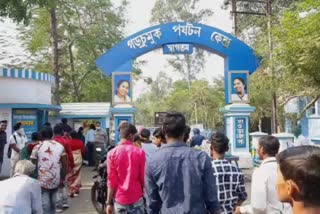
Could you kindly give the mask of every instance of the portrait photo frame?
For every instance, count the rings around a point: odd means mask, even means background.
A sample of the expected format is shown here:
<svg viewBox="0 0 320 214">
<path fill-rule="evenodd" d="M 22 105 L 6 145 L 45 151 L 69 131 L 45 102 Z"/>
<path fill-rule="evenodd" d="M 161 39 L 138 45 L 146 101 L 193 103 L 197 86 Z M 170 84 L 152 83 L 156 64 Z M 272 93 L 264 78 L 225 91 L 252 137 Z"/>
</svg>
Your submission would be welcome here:
<svg viewBox="0 0 320 214">
<path fill-rule="evenodd" d="M 248 103 L 250 102 L 249 89 L 249 71 L 229 71 L 228 76 L 228 93 L 229 103 Z"/>
<path fill-rule="evenodd" d="M 132 92 L 132 77 L 131 72 L 113 72 L 112 75 L 112 101 L 113 105 L 124 104 L 131 104 L 133 103 Z M 126 82 L 125 85 L 126 87 L 129 82 L 129 89 L 126 95 L 122 94 L 119 95 L 118 90 L 122 85 L 120 85 L 124 82 Z"/>
</svg>

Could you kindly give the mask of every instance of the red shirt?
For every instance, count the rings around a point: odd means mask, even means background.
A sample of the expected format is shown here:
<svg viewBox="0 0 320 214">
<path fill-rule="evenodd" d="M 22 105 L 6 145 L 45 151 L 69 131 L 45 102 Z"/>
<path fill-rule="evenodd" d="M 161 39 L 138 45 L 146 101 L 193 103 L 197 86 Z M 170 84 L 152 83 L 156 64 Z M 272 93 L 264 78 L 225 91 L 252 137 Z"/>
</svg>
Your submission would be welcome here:
<svg viewBox="0 0 320 214">
<path fill-rule="evenodd" d="M 135 146 L 129 141 L 125 141 L 109 152 L 107 160 L 108 174 L 108 187 L 116 190 L 114 198 L 117 203 L 125 205 L 129 205 L 134 203 L 138 201 L 143 195 L 144 180 L 145 172 L 145 152 L 141 149 Z"/>
<path fill-rule="evenodd" d="M 69 143 L 69 139 L 65 138 L 67 137 L 59 136 L 54 136 L 53 139 L 54 140 L 58 142 L 62 145 L 63 145 L 65 151 L 67 155 L 68 161 L 68 169 L 69 167 L 68 171 L 71 172 L 75 165 L 74 164 L 74 160 L 71 148 Z"/>
<path fill-rule="evenodd" d="M 81 140 L 77 139 L 71 139 L 69 142 L 70 146 L 72 151 L 81 150 L 81 153 L 84 158 L 85 152 L 85 148 L 84 144 Z"/>
</svg>

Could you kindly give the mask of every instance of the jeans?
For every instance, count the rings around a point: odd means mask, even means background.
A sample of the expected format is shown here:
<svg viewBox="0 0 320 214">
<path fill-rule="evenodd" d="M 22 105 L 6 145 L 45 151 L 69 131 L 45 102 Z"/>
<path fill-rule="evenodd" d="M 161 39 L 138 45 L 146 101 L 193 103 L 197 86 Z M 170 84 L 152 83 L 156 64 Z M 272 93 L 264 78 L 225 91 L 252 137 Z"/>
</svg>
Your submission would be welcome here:
<svg viewBox="0 0 320 214">
<path fill-rule="evenodd" d="M 95 166 L 94 159 L 94 154 L 95 150 L 94 152 L 95 147 L 94 146 L 94 142 L 88 142 L 87 145 L 87 149 L 88 153 L 86 154 L 89 156 L 87 156 L 89 164 L 89 166 Z"/>
<path fill-rule="evenodd" d="M 43 213 L 46 214 L 55 214 L 56 212 L 56 200 L 57 196 L 58 188 L 54 189 L 47 189 L 41 188 L 42 196 L 42 203 Z"/>
<path fill-rule="evenodd" d="M 66 180 L 64 183 L 64 187 L 60 187 L 58 188 L 57 197 L 57 201 L 56 203 L 57 207 L 62 208 L 64 204 L 69 206 L 68 199 L 68 185 Z"/>
<path fill-rule="evenodd" d="M 144 205 L 143 198 L 140 198 L 136 203 L 128 205 L 124 205 L 118 204 L 116 201 L 114 204 L 114 210 L 115 214 L 144 214 Z"/>
</svg>

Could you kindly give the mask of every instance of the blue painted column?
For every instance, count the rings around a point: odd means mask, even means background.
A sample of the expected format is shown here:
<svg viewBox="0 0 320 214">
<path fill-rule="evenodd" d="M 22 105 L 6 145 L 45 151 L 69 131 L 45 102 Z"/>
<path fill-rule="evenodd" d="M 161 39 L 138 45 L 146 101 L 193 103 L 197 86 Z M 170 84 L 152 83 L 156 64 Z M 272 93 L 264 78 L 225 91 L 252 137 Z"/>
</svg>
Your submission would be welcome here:
<svg viewBox="0 0 320 214">
<path fill-rule="evenodd" d="M 252 166 L 252 161 L 249 149 L 249 116 L 256 108 L 251 106 L 247 104 L 232 104 L 220 109 L 221 112 L 224 113 L 225 123 L 225 133 L 230 140 L 229 151 L 232 155 L 239 156 L 240 159 L 239 162 L 240 167 L 244 167 L 246 168 Z"/>
</svg>

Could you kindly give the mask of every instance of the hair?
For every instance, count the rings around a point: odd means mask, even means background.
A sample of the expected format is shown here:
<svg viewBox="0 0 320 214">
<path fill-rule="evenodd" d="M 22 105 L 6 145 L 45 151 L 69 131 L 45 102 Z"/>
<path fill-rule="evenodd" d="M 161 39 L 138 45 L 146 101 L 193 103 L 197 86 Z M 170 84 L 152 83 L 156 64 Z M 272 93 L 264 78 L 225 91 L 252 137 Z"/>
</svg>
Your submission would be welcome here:
<svg viewBox="0 0 320 214">
<path fill-rule="evenodd" d="M 69 134 L 72 139 L 79 139 L 78 133 L 74 130 L 69 133 Z"/>
<path fill-rule="evenodd" d="M 9 122 L 7 120 L 3 120 L 1 121 L 0 122 L 0 123 L 4 123 L 7 124 Z"/>
<path fill-rule="evenodd" d="M 51 123 L 47 122 L 43 124 L 43 126 L 47 126 L 51 127 Z"/>
<path fill-rule="evenodd" d="M 122 122 L 121 122 L 118 128 L 119 133 L 120 137 L 120 138 L 124 139 L 128 139 L 130 135 L 133 135 L 137 133 L 137 130 L 135 126 L 130 123 L 126 121 Z"/>
<path fill-rule="evenodd" d="M 166 142 L 166 140 L 162 129 L 160 128 L 156 128 L 153 133 L 153 136 L 157 138 L 160 138 L 162 142 Z"/>
<path fill-rule="evenodd" d="M 183 114 L 178 112 L 168 112 L 164 118 L 163 127 L 163 131 L 166 137 L 178 138 L 184 136 L 186 125 L 186 123 L 185 118 Z"/>
<path fill-rule="evenodd" d="M 78 132 L 80 135 L 84 129 L 83 127 L 79 127 Z"/>
<path fill-rule="evenodd" d="M 91 129 L 95 130 L 95 125 L 94 124 L 90 124 L 89 129 Z"/>
<path fill-rule="evenodd" d="M 140 135 L 142 142 L 149 142 L 151 133 L 150 130 L 149 130 L 145 128 L 141 130 Z"/>
<path fill-rule="evenodd" d="M 14 131 L 16 131 L 21 128 L 22 124 L 19 122 L 15 124 L 13 128 Z"/>
<path fill-rule="evenodd" d="M 136 141 L 141 142 L 142 141 L 139 134 L 137 133 L 135 134 L 134 135 L 133 142 L 138 142 Z"/>
<path fill-rule="evenodd" d="M 186 125 L 185 129 L 184 138 L 184 142 L 187 142 L 190 137 L 190 134 L 191 130 L 190 126 Z"/>
<path fill-rule="evenodd" d="M 211 149 L 212 149 L 219 154 L 225 154 L 229 149 L 229 141 L 228 137 L 224 134 L 220 132 L 217 132 L 212 135 L 210 140 L 211 142 Z"/>
<path fill-rule="evenodd" d="M 234 78 L 233 82 L 235 80 L 239 80 L 244 86 L 245 91 L 247 87 L 246 84 L 245 80 L 241 77 L 237 77 L 235 78 Z"/>
<path fill-rule="evenodd" d="M 62 125 L 63 124 L 56 124 L 53 129 L 54 136 L 55 135 L 64 135 L 64 131 Z"/>
<path fill-rule="evenodd" d="M 51 139 L 53 136 L 53 131 L 51 127 L 44 127 L 39 131 L 39 135 L 40 135 L 42 139 L 46 140 L 47 139 Z"/>
<path fill-rule="evenodd" d="M 61 121 L 64 125 L 65 124 L 68 122 L 67 118 L 62 118 Z"/>
<path fill-rule="evenodd" d="M 198 128 L 194 128 L 193 131 L 194 134 L 197 135 L 195 134 L 200 134 L 200 130 Z"/>
<path fill-rule="evenodd" d="M 305 206 L 310 207 L 319 206 L 320 192 L 320 148 L 315 146 L 299 146 L 289 148 L 281 152 L 277 156 L 277 162 L 278 160 L 280 170 L 285 180 L 292 180 L 299 188 L 300 192 L 295 194 L 293 199 L 304 202 Z"/>
<path fill-rule="evenodd" d="M 40 140 L 40 136 L 38 132 L 33 132 L 31 135 L 31 139 L 33 142 L 38 141 Z"/>
<path fill-rule="evenodd" d="M 120 80 L 117 85 L 117 87 L 118 89 L 123 82 L 127 82 L 130 88 L 130 82 L 127 80 Z"/>
<path fill-rule="evenodd" d="M 96 125 L 101 125 L 101 122 L 96 122 Z"/>
<path fill-rule="evenodd" d="M 269 135 L 265 136 L 264 136 L 259 139 L 259 144 L 263 149 L 264 153 L 272 157 L 276 156 L 277 152 L 278 153 L 280 145 L 279 141 L 276 137 Z"/>
<path fill-rule="evenodd" d="M 36 166 L 29 160 L 19 160 L 16 164 L 14 170 L 15 175 L 16 173 L 25 175 L 30 176 L 31 176 L 34 171 L 36 168 Z"/>
</svg>

